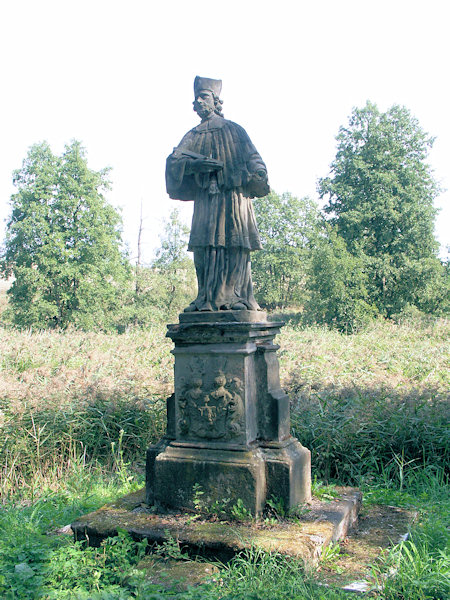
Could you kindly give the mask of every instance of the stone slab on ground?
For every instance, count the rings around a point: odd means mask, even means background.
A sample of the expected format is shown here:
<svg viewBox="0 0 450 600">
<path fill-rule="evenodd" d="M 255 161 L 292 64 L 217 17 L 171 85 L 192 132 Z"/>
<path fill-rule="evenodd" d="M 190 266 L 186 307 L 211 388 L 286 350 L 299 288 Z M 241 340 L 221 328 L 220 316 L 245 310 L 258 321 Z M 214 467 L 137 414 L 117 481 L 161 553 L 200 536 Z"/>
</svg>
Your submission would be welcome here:
<svg viewBox="0 0 450 600">
<path fill-rule="evenodd" d="M 382 574 L 384 569 L 380 561 L 383 552 L 407 538 L 410 526 L 416 521 L 418 515 L 416 511 L 394 506 L 382 505 L 370 505 L 362 509 L 358 519 L 358 527 L 349 532 L 348 536 L 340 544 L 339 551 L 332 560 L 321 562 L 315 574 L 318 583 L 340 588 L 349 591 L 362 593 L 377 589 L 378 583 L 373 576 L 373 566 L 377 565 Z M 388 572 L 383 576 L 389 576 Z"/>
<path fill-rule="evenodd" d="M 266 551 L 276 551 L 282 554 L 298 558 L 310 563 L 317 562 L 324 547 L 332 542 L 344 538 L 351 527 L 355 525 L 363 496 L 360 491 L 352 488 L 341 488 L 339 497 L 330 502 L 315 500 L 305 505 L 300 517 L 294 520 L 281 520 L 268 526 L 263 520 L 247 522 L 235 522 L 207 520 L 193 513 L 172 511 L 162 514 L 155 513 L 153 509 L 144 504 L 145 490 L 139 490 L 80 518 L 71 525 L 76 540 L 85 539 L 91 545 L 98 545 L 107 537 L 116 535 L 119 529 L 126 530 L 137 540 L 147 538 L 150 543 L 162 543 L 173 538 L 193 553 L 227 559 L 239 552 L 254 546 Z"/>
<path fill-rule="evenodd" d="M 212 563 L 192 561 L 187 561 L 171 559 L 165 560 L 148 555 L 137 564 L 136 568 L 145 572 L 146 578 L 149 582 L 169 590 L 181 592 L 192 586 L 196 586 L 209 581 L 218 581 L 220 577 L 218 567 Z"/>
</svg>

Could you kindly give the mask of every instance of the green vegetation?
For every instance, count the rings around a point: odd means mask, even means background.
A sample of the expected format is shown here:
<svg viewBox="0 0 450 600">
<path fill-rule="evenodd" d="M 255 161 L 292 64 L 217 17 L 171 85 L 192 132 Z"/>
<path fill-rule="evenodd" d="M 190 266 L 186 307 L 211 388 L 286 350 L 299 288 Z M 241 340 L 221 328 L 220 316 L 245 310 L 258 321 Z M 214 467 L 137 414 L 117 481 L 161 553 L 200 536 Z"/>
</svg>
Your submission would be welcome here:
<svg viewBox="0 0 450 600">
<path fill-rule="evenodd" d="M 194 292 L 195 278 L 193 263 L 185 253 L 188 229 L 180 223 L 177 211 L 173 211 L 166 226 L 159 253 L 151 266 L 137 265 L 133 270 L 121 246 L 121 215 L 105 200 L 104 193 L 109 187 L 107 168 L 97 172 L 88 168 L 85 150 L 75 141 L 66 147 L 62 156 L 54 155 L 47 143 L 36 144 L 30 150 L 21 168 L 14 173 L 13 181 L 18 190 L 11 198 L 11 214 L 7 226 L 7 234 L 0 264 L 0 274 L 7 278 L 13 276 L 8 292 L 9 303 L 2 315 L 2 324 L 21 328 L 58 329 L 73 327 L 82 330 L 124 331 L 130 326 L 151 326 L 155 321 L 174 318 L 182 307 L 188 304 Z"/>
<path fill-rule="evenodd" d="M 296 198 L 287 192 L 280 195 L 274 192 L 253 201 L 264 250 L 252 254 L 252 268 L 256 298 L 264 308 L 275 309 L 295 308 L 305 325 L 322 324 L 350 333 L 361 330 L 378 316 L 396 319 L 415 312 L 444 316 L 450 312 L 450 266 L 438 259 L 434 227 L 436 211 L 432 203 L 440 191 L 426 159 L 434 142 L 405 107 L 394 106 L 384 113 L 369 101 L 364 108 L 354 108 L 347 126 L 339 128 L 337 152 L 329 176 L 318 181 L 319 198 L 328 200 L 321 213 L 312 198 Z M 46 143 L 34 145 L 13 180 L 18 190 L 11 198 L 11 211 L 0 269 L 4 277 L 14 276 L 9 292 L 10 303 L 1 320 L 19 327 L 60 328 L 71 326 L 84 330 L 124 331 L 129 327 L 147 327 L 159 320 L 171 320 L 195 296 L 195 275 L 193 263 L 186 253 L 188 231 L 174 209 L 167 222 L 155 260 L 148 266 L 141 265 L 139 233 L 137 265 L 133 268 L 121 250 L 120 216 L 102 196 L 108 187 L 107 170 L 96 172 L 88 168 L 85 152 L 78 142 L 70 143 L 61 157 L 54 155 Z"/>
<path fill-rule="evenodd" d="M 362 275 L 351 279 L 349 287 L 355 287 L 355 296 L 350 292 L 350 299 L 354 298 L 377 310 L 380 314 L 390 316 L 399 313 L 408 305 L 413 305 L 426 312 L 441 310 L 443 301 L 448 305 L 449 288 L 443 266 L 437 257 L 438 245 L 434 236 L 434 220 L 436 212 L 433 202 L 439 190 L 426 159 L 434 140 L 421 129 L 418 122 L 405 107 L 394 106 L 382 114 L 375 105 L 369 102 L 361 109 L 354 109 L 346 127 L 341 127 L 337 137 L 338 145 L 336 157 L 331 166 L 331 176 L 320 180 L 319 191 L 321 198 L 329 198 L 324 212 L 330 216 L 329 222 L 336 233 L 344 242 L 348 255 L 343 251 L 340 257 L 333 252 L 321 253 L 321 264 L 315 265 L 313 290 L 321 291 L 321 285 L 327 285 L 321 278 L 321 269 L 325 266 L 322 279 L 327 280 L 338 259 L 342 259 L 343 269 L 350 268 L 352 261 Z M 333 293 L 329 298 L 323 293 L 321 299 L 330 312 L 335 305 L 338 313 L 334 317 L 338 322 L 343 319 L 339 313 L 346 300 Z M 322 321 L 331 322 L 326 313 Z"/>
<path fill-rule="evenodd" d="M 127 293 L 122 306 L 118 312 L 117 325 L 117 331 L 124 331 L 130 326 L 148 327 L 152 328 L 155 323 L 172 321 L 177 319 L 179 312 L 190 303 L 196 292 L 196 283 L 195 270 L 193 262 L 186 252 L 189 230 L 180 220 L 178 211 L 174 209 L 165 225 L 164 231 L 160 239 L 161 245 L 154 260 L 150 266 L 144 266 L 138 263 L 134 270 L 134 277 L 129 285 Z"/>
<path fill-rule="evenodd" d="M 103 193 L 108 187 L 107 170 L 97 172 L 88 168 L 84 149 L 75 141 L 66 147 L 62 157 L 54 155 L 47 143 L 37 144 L 31 148 L 21 168 L 14 173 L 13 181 L 19 191 L 11 197 L 12 212 L 7 227 L 6 246 L 1 267 L 2 276 L 8 277 L 13 273 L 15 278 L 8 292 L 10 300 L 10 317 L 13 323 L 21 327 L 60 328 L 73 324 L 84 328 L 103 327 L 114 313 L 119 289 L 123 287 L 128 278 L 129 270 L 127 262 L 120 252 L 120 216 L 105 200 Z"/>
<path fill-rule="evenodd" d="M 162 436 L 165 417 L 164 399 L 172 392 L 171 344 L 164 338 L 165 326 L 156 323 L 151 331 L 129 330 L 121 335 L 67 330 L 39 332 L 1 330 L 1 436 L 0 597 L 8 599 L 61 598 L 83 599 L 92 598 L 202 598 L 211 599 L 320 598 L 334 600 L 344 597 L 344 593 L 317 586 L 316 575 L 279 556 L 251 550 L 220 569 L 220 579 L 186 592 L 165 590 L 149 582 L 136 566 L 146 548 L 121 534 L 98 549 L 83 550 L 71 537 L 55 531 L 78 516 L 142 485 L 146 445 Z M 448 352 L 449 323 L 443 319 L 411 319 L 397 324 L 381 320 L 350 337 L 333 330 L 318 327 L 300 328 L 294 316 L 279 336 L 282 381 L 291 398 L 293 431 L 313 451 L 314 493 L 325 500 L 334 498 L 333 483 L 358 483 L 362 488 L 366 502 L 417 507 L 421 517 L 410 539 L 380 558 L 373 568 L 383 590 L 379 598 L 421 600 L 447 597 L 448 537 L 445 527 L 449 514 L 445 470 L 448 465 L 446 414 L 449 383 Z M 285 509 L 275 497 L 268 504 L 267 523 L 285 518 Z M 322 569 L 338 570 L 340 553 L 335 547 L 325 561 Z M 385 581 L 383 573 L 391 567 L 398 569 L 395 576 Z M 236 506 L 236 518 L 245 518 Z M 166 551 L 174 554 L 176 542 Z M 221 506 L 211 507 L 220 515 Z"/>
<path fill-rule="evenodd" d="M 365 267 L 368 259 L 361 253 L 353 254 L 348 251 L 345 242 L 329 224 L 323 224 L 326 235 L 319 237 L 312 253 L 308 275 L 308 286 L 310 293 L 306 301 L 304 317 L 305 322 L 324 324 L 349 333 L 360 330 L 367 325 L 379 314 L 375 305 L 371 303 L 368 290 L 369 277 Z"/>
<path fill-rule="evenodd" d="M 287 192 L 281 195 L 272 192 L 267 196 L 253 201 L 260 234 L 263 247 L 262 251 L 252 253 L 252 273 L 258 302 L 269 308 L 284 308 L 288 306 L 302 306 L 307 298 L 307 275 L 311 259 L 311 250 L 314 246 L 318 233 L 320 214 L 315 203 L 309 198 L 298 199 Z"/>
<path fill-rule="evenodd" d="M 78 516 L 143 485 L 145 448 L 164 434 L 165 400 L 172 392 L 172 358 L 164 328 L 194 296 L 195 268 L 186 254 L 187 231 L 174 210 L 166 226 L 157 257 L 149 267 L 138 264 L 132 269 L 120 248 L 120 216 L 102 197 L 108 185 L 107 171 L 91 171 L 79 142 L 72 142 L 58 158 L 45 143 L 34 146 L 14 177 L 16 188 L 0 272 L 15 277 L 8 292 L 9 305 L 0 294 L 1 321 L 0 338 L 0 597 L 6 600 L 62 599 L 135 600 L 179 599 L 234 600 L 338 600 L 347 596 L 339 590 L 318 585 L 321 576 L 295 561 L 252 548 L 221 567 L 219 575 L 199 588 L 181 591 L 150 582 L 137 564 L 148 550 L 146 542 L 137 543 L 122 532 L 97 549 L 75 544 L 62 528 Z M 360 485 L 366 502 L 417 508 L 420 516 L 408 540 L 392 547 L 371 566 L 380 600 L 442 600 L 449 596 L 448 474 L 449 362 L 449 266 L 438 261 L 433 233 L 433 200 L 439 190 L 425 161 L 432 142 L 405 108 L 393 107 L 384 114 L 371 104 L 353 111 L 348 127 L 340 130 L 331 176 L 320 181 L 319 192 L 329 202 L 322 217 L 313 201 L 273 193 L 254 202 L 265 250 L 252 256 L 256 295 L 268 308 L 292 309 L 292 314 L 272 315 L 288 321 L 279 338 L 282 383 L 291 398 L 292 431 L 312 452 L 315 496 L 332 502 L 337 484 Z M 236 520 L 252 518 L 239 502 L 230 508 L 228 498 L 205 507 L 201 487 L 196 490 L 196 510 L 221 519 L 228 510 Z M 278 498 L 268 500 L 263 525 L 301 516 L 304 506 L 290 514 Z M 346 548 L 334 545 L 324 555 L 320 568 L 338 572 Z M 156 556 L 189 559 L 174 539 L 157 549 Z"/>
</svg>

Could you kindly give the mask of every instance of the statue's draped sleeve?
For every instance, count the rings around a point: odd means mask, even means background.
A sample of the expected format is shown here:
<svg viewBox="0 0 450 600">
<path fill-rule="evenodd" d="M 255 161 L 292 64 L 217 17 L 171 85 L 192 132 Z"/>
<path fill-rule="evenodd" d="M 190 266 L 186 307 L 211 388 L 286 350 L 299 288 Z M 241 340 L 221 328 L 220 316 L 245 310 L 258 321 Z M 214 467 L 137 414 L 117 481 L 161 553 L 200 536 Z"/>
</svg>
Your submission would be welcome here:
<svg viewBox="0 0 450 600">
<path fill-rule="evenodd" d="M 166 186 L 169 196 L 174 199 L 189 201 L 195 199 L 195 183 L 193 173 L 189 174 L 189 170 L 188 166 L 189 158 L 182 155 L 182 149 L 190 150 L 191 144 L 192 132 L 188 132 L 183 138 L 178 146 L 171 155 L 167 158 L 166 165 Z"/>
<path fill-rule="evenodd" d="M 169 196 L 174 199 L 185 200 L 194 200 L 198 193 L 208 189 L 210 182 L 210 173 L 191 173 L 189 167 L 191 159 L 183 155 L 183 150 L 218 160 L 223 164 L 223 168 L 216 172 L 217 184 L 220 190 L 225 191 L 235 189 L 240 189 L 244 195 L 250 198 L 267 194 L 269 190 L 266 180 L 255 186 L 255 174 L 259 172 L 266 172 L 266 166 L 243 128 L 236 124 L 217 116 L 207 127 L 201 124 L 186 134 L 172 154 L 168 157 L 166 165 L 166 185 Z"/>
</svg>

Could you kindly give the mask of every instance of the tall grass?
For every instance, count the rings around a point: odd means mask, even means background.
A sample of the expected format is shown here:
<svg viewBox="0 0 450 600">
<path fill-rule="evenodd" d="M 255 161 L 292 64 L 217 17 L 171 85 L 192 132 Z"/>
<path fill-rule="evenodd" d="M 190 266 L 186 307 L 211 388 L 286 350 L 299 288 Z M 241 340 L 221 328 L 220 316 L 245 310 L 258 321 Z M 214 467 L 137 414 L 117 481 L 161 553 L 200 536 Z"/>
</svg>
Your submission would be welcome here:
<svg viewBox="0 0 450 600">
<path fill-rule="evenodd" d="M 49 530 L 68 524 L 74 517 L 142 484 L 145 448 L 162 435 L 165 424 L 165 398 L 171 394 L 173 385 L 171 343 L 165 339 L 165 325 L 155 324 L 149 331 L 130 330 L 121 335 L 77 332 L 43 332 L 0 330 L 0 492 L 3 505 L 0 515 L 0 597 L 8 600 L 41 598 L 102 599 L 203 598 L 207 600 L 308 599 L 341 600 L 342 592 L 318 586 L 298 563 L 254 550 L 240 556 L 221 571 L 220 580 L 186 592 L 167 591 L 149 582 L 135 568 L 142 550 L 121 534 L 100 548 L 83 551 L 66 536 L 47 536 Z M 293 433 L 312 450 L 314 474 L 323 479 L 362 483 L 367 501 L 417 505 L 433 516 L 423 522 L 408 542 L 394 548 L 379 566 L 380 599 L 442 599 L 447 595 L 448 543 L 444 520 L 449 505 L 446 491 L 448 459 L 449 322 L 442 320 L 397 323 L 377 322 L 358 334 L 347 336 L 318 327 L 300 328 L 290 321 L 279 336 L 282 383 L 291 397 Z M 390 578 L 383 577 L 389 567 L 394 575 Z"/>
<path fill-rule="evenodd" d="M 287 328 L 281 358 L 284 381 L 292 402 L 292 425 L 294 434 L 312 450 L 313 468 L 318 477 L 336 479 L 346 483 L 361 483 L 362 479 L 376 476 L 402 484 L 414 469 L 433 467 L 448 468 L 449 453 L 450 383 L 450 324 L 446 319 L 397 324 L 382 321 L 376 322 L 359 334 L 350 336 L 319 328 Z"/>
<path fill-rule="evenodd" d="M 164 336 L 164 328 L 160 325 L 147 332 L 137 331 L 116 335 L 72 332 L 27 332 L 0 330 L 0 433 L 0 492 L 2 497 L 19 489 L 31 487 L 33 481 L 44 479 L 48 476 L 59 478 L 81 461 L 84 465 L 99 462 L 106 467 L 113 466 L 112 444 L 121 443 L 120 451 L 126 461 L 144 460 L 146 446 L 163 435 L 165 423 L 165 399 L 171 387 L 172 369 L 170 347 Z"/>
<path fill-rule="evenodd" d="M 414 468 L 436 465 L 446 466 L 448 459 L 448 431 L 450 375 L 449 353 L 450 323 L 442 319 L 413 325 L 378 322 L 359 334 L 349 336 L 315 327 L 302 329 L 288 323 L 279 338 L 282 382 L 291 397 L 293 433 L 312 450 L 314 473 L 320 477 L 354 483 L 375 475 L 402 482 Z M 173 390 L 171 344 L 165 337 L 165 325 L 155 324 L 149 331 L 132 330 L 122 334 L 83 333 L 78 331 L 44 332 L 0 330 L 0 493 L 4 496 L 21 488 L 27 489 L 36 478 L 61 477 L 73 464 L 99 462 L 109 468 L 115 465 L 111 446 L 119 444 L 123 459 L 142 467 L 147 445 L 162 436 L 165 424 L 165 400 Z"/>
<path fill-rule="evenodd" d="M 409 539 L 402 542 L 385 554 L 373 570 L 385 600 L 409 600 L 413 599 L 424 600 L 430 599 L 437 600 L 447 600 L 450 596 L 450 539 L 444 523 L 435 518 L 424 521 L 426 522 L 413 530 Z M 386 577 L 387 572 L 390 576 Z"/>
</svg>

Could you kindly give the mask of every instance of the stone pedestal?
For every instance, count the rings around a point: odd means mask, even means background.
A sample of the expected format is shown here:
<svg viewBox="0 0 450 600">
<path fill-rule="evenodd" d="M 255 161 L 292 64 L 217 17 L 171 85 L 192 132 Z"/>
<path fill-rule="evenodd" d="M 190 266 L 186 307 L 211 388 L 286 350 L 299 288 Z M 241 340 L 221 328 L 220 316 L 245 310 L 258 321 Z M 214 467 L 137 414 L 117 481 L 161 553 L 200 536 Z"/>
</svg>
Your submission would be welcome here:
<svg viewBox="0 0 450 600">
<path fill-rule="evenodd" d="M 273 497 L 282 498 L 287 508 L 310 500 L 310 452 L 290 435 L 289 400 L 280 387 L 277 353 L 278 346 L 272 343 L 283 322 L 267 322 L 265 313 L 253 311 L 219 311 L 211 313 L 185 313 L 180 315 L 180 324 L 168 326 L 168 335 L 175 342 L 175 393 L 167 400 L 167 433 L 164 439 L 148 449 L 146 476 L 147 503 L 178 508 L 193 508 L 200 499 L 203 506 L 211 506 L 214 502 L 229 508 L 241 500 L 244 507 L 254 515 L 260 514 L 267 500 Z"/>
</svg>

